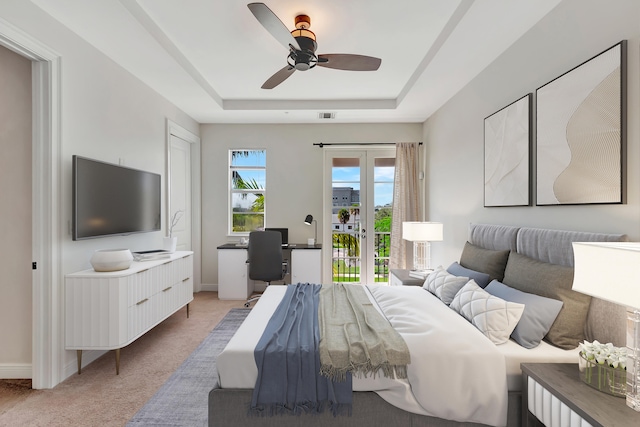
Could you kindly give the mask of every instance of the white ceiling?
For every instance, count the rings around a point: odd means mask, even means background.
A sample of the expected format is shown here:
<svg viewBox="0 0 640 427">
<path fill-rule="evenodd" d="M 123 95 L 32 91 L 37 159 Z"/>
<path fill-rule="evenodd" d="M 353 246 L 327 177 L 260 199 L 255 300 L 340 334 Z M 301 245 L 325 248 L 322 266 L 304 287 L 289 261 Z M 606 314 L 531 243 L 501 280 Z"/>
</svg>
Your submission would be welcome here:
<svg viewBox="0 0 640 427">
<path fill-rule="evenodd" d="M 307 123 L 330 122 L 318 118 L 318 112 L 333 112 L 336 116 L 330 123 L 401 122 L 423 122 L 555 6 L 560 0 L 312 0 L 266 0 L 266 4 L 289 29 L 293 29 L 295 15 L 304 14 L 311 16 L 311 30 L 316 34 L 319 54 L 346 53 L 378 57 L 383 60 L 379 70 L 372 72 L 343 71 L 319 67 L 304 72 L 298 71 L 276 88 L 269 90 L 260 89 L 264 81 L 286 64 L 287 50 L 263 28 L 247 7 L 248 1 L 223 0 L 30 0 L 201 123 Z"/>
</svg>

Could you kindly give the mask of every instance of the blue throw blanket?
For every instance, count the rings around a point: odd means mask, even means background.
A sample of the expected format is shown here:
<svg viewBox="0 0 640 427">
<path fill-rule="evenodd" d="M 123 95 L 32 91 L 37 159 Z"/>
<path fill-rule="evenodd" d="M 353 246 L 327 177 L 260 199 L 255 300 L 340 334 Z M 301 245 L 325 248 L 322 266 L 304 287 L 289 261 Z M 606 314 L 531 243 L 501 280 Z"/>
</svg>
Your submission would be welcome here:
<svg viewBox="0 0 640 427">
<path fill-rule="evenodd" d="M 327 407 L 334 415 L 351 413 L 352 395 L 352 376 L 348 374 L 345 381 L 335 382 L 320 374 L 320 358 L 318 350 L 320 335 L 318 321 L 318 308 L 321 285 L 306 284 L 288 285 L 284 297 L 268 323 L 265 330 L 254 351 L 254 355 L 258 369 L 258 376 L 252 399 L 250 413 L 256 415 L 295 414 L 321 412 Z"/>
</svg>

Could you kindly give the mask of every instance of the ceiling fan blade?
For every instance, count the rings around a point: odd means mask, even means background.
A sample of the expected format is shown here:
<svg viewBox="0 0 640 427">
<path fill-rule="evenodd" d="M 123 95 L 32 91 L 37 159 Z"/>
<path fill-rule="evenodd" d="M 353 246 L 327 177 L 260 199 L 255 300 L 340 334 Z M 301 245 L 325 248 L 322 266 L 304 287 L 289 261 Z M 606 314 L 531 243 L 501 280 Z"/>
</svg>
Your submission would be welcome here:
<svg viewBox="0 0 640 427">
<path fill-rule="evenodd" d="M 322 54 L 318 56 L 318 61 L 317 65 L 327 68 L 356 71 L 374 71 L 378 69 L 381 63 L 381 59 L 369 56 L 349 54 Z"/>
<path fill-rule="evenodd" d="M 263 3 L 249 3 L 247 6 L 256 18 L 271 35 L 279 42 L 285 46 L 288 50 L 291 44 L 296 50 L 301 50 L 298 43 L 287 28 L 277 16 Z"/>
<path fill-rule="evenodd" d="M 291 76 L 296 69 L 288 65 L 278 71 L 267 80 L 265 82 L 261 87 L 263 89 L 271 89 L 277 86 Z"/>
</svg>

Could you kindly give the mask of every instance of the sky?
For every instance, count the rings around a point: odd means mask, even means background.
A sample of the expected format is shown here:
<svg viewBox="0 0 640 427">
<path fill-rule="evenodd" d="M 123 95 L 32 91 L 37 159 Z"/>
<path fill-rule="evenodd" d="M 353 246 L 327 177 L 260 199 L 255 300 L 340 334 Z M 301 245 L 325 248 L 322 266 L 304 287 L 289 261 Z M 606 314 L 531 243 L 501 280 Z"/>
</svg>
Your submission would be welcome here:
<svg viewBox="0 0 640 427">
<path fill-rule="evenodd" d="M 374 206 L 383 206 L 392 203 L 393 193 L 394 167 L 374 167 Z M 334 167 L 332 172 L 333 186 L 344 186 L 351 187 L 355 189 L 360 189 L 360 168 L 356 167 Z"/>
</svg>

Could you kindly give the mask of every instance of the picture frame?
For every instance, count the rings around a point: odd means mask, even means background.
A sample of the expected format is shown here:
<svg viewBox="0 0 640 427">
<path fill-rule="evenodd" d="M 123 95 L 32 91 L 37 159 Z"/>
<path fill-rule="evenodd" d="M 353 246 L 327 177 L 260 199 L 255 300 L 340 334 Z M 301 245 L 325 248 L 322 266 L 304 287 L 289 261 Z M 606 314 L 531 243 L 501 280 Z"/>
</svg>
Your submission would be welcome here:
<svg viewBox="0 0 640 427">
<path fill-rule="evenodd" d="M 532 94 L 529 93 L 494 113 L 484 119 L 484 207 L 528 206 L 532 205 L 531 178 L 532 117 Z"/>
<path fill-rule="evenodd" d="M 546 84 L 536 90 L 536 205 L 622 204 L 626 201 L 626 39 L 615 45 Z"/>
</svg>

